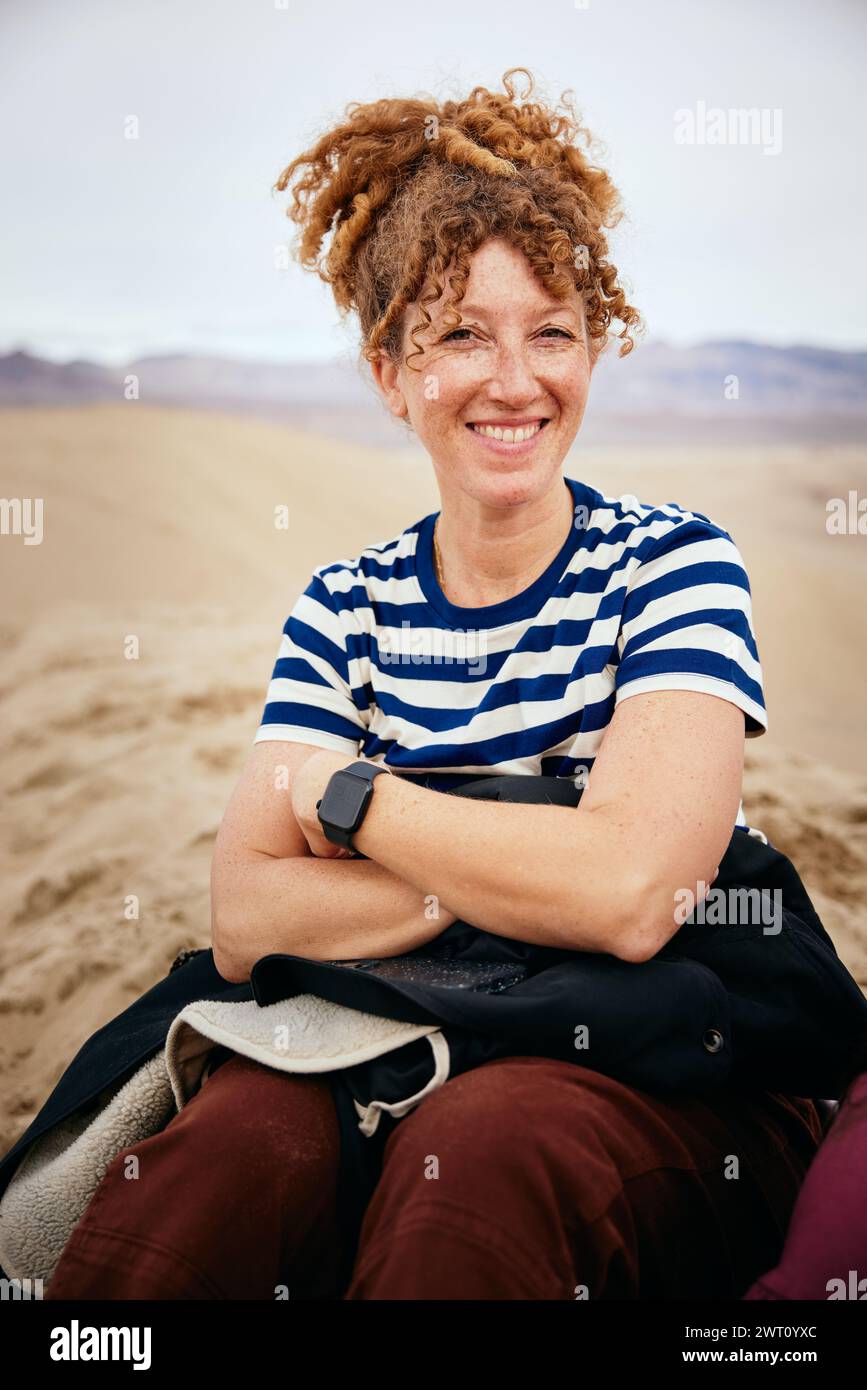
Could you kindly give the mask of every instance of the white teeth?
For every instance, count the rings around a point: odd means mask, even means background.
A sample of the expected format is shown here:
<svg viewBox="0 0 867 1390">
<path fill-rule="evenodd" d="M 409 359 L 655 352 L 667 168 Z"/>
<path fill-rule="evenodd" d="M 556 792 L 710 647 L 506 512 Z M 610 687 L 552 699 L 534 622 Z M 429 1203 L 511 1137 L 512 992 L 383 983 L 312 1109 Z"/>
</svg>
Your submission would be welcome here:
<svg viewBox="0 0 867 1390">
<path fill-rule="evenodd" d="M 475 431 L 488 437 L 498 439 L 504 442 L 511 442 L 522 443 L 534 436 L 541 428 L 541 424 L 534 424 L 514 429 L 507 427 L 473 425 Z"/>
</svg>

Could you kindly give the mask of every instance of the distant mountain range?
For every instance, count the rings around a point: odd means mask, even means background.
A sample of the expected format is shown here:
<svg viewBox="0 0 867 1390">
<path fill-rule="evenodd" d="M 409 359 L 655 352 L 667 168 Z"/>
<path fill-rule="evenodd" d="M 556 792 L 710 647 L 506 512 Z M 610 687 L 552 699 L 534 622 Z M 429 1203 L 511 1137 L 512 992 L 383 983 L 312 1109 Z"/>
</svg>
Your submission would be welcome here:
<svg viewBox="0 0 867 1390">
<path fill-rule="evenodd" d="M 596 370 L 581 438 L 587 443 L 756 441 L 864 442 L 867 423 L 867 351 L 838 351 L 807 346 L 778 347 L 737 340 L 710 342 L 680 349 L 658 341 L 640 344 L 629 357 L 619 360 L 614 347 Z M 407 444 L 413 437 L 389 416 L 370 383 L 348 357 L 330 362 L 258 362 L 190 354 L 145 356 L 118 368 L 83 360 L 55 363 L 19 350 L 0 358 L 0 406 L 67 407 L 123 399 L 130 377 L 135 377 L 141 403 L 249 414 L 322 433 L 384 445 Z"/>
</svg>

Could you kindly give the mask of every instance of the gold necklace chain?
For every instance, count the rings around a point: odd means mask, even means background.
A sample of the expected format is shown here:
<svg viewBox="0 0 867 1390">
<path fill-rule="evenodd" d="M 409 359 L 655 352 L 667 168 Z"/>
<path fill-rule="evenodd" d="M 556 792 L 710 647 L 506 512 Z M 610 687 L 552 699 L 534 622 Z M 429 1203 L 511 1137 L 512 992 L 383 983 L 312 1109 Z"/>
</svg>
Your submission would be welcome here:
<svg viewBox="0 0 867 1390">
<path fill-rule="evenodd" d="M 437 518 L 433 532 L 433 547 L 435 576 L 439 585 L 442 589 L 443 584 L 442 567 L 440 553 L 437 538 L 437 530 L 439 517 Z"/>
</svg>

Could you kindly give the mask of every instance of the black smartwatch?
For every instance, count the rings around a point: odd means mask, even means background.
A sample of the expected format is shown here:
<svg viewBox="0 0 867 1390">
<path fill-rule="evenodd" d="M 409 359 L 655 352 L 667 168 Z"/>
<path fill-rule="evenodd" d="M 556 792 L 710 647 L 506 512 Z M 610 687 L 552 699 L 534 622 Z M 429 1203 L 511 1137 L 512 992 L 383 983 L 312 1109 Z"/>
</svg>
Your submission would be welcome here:
<svg viewBox="0 0 867 1390">
<path fill-rule="evenodd" d="M 353 849 L 351 838 L 360 828 L 373 795 L 373 779 L 378 775 L 387 771 L 386 767 L 370 762 L 358 761 L 333 773 L 322 797 L 316 804 L 319 820 L 326 838 L 333 843 L 345 848 Z"/>
</svg>

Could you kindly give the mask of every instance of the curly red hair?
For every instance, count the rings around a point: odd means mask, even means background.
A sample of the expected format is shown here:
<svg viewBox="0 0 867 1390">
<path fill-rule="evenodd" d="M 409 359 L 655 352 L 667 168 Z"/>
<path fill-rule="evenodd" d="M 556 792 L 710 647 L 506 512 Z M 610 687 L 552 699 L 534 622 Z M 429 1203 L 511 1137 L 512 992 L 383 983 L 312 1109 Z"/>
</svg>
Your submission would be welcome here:
<svg viewBox="0 0 867 1390">
<path fill-rule="evenodd" d="M 560 109 L 529 101 L 535 86 L 528 69 L 512 68 L 503 75 L 504 94 L 476 86 L 464 100 L 437 102 L 431 98 L 390 98 L 348 105 L 345 119 L 284 168 L 273 188 L 282 192 L 293 183 L 289 216 L 300 228 L 297 258 L 330 285 L 340 311 L 356 310 L 361 325 L 363 356 L 372 361 L 384 351 L 395 361 L 401 360 L 404 310 L 418 300 L 422 316 L 409 333 L 417 355 L 424 353 L 417 337 L 432 323 L 427 306 L 441 298 L 447 281 L 450 293 L 445 305 L 449 328 L 458 326 L 472 255 L 490 237 L 502 237 L 523 251 L 538 279 L 555 298 L 564 299 L 574 287 L 582 292 L 591 350 L 595 357 L 605 345 L 612 323 L 620 321 L 621 357 L 633 349 L 631 330 L 642 324 L 638 311 L 628 304 L 615 267 L 609 262 L 605 230 L 622 218 L 620 195 L 606 172 L 589 161 L 594 138 L 581 126 L 568 93 L 561 95 Z M 515 74 L 525 74 L 529 85 L 523 98 L 516 98 Z"/>
</svg>

